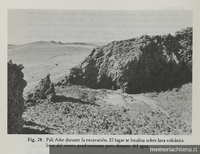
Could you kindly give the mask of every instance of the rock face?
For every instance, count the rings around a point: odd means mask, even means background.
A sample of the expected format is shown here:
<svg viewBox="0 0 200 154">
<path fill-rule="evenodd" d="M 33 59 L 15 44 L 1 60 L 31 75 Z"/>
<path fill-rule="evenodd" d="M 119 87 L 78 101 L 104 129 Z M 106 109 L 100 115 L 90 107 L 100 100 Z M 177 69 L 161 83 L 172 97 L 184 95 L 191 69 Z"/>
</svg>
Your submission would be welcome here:
<svg viewBox="0 0 200 154">
<path fill-rule="evenodd" d="M 192 54 L 193 46 L 192 48 L 193 37 L 192 28 L 187 28 L 180 31 L 177 31 L 175 34 L 176 39 L 178 40 L 181 46 L 180 51 L 179 49 L 178 54 L 180 54 L 183 59 L 188 67 L 189 67 L 192 72 Z"/>
<path fill-rule="evenodd" d="M 98 47 L 93 49 L 88 57 L 79 65 L 71 69 L 69 76 L 66 77 L 66 84 L 83 85 L 87 86 L 91 88 L 97 88 L 116 89 L 121 88 L 123 92 L 132 93 L 138 93 L 154 91 L 160 91 L 179 86 L 192 80 L 192 28 L 187 28 L 187 29 L 179 31 L 173 36 L 169 34 L 161 36 L 150 36 L 146 35 L 127 40 L 119 41 L 115 41 L 108 44 L 104 46 Z"/>
<path fill-rule="evenodd" d="M 44 78 L 42 78 L 38 85 L 31 91 L 28 94 L 26 100 L 26 104 L 29 105 L 33 105 L 43 99 L 47 99 L 49 95 L 49 97 L 50 97 L 54 95 L 55 95 L 55 91 L 53 83 L 51 83 L 50 76 L 50 74 L 49 74 Z"/>
<path fill-rule="evenodd" d="M 23 74 L 21 70 L 23 69 L 23 66 L 14 64 L 10 61 L 9 63 L 8 61 L 8 134 L 18 134 L 22 133 L 22 128 L 23 124 L 22 113 L 24 110 L 24 103 L 23 94 L 23 90 L 26 85 L 26 81 L 23 78 Z"/>
</svg>

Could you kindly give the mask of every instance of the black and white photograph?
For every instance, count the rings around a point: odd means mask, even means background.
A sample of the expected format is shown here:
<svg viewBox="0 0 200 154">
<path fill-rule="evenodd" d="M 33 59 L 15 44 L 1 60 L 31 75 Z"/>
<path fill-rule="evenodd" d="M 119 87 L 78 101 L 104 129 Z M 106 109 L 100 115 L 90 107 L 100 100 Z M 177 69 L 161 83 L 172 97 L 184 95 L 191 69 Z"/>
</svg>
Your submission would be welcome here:
<svg viewBox="0 0 200 154">
<path fill-rule="evenodd" d="M 193 51 L 193 10 L 187 10 L 73 10 L 65 9 L 61 10 L 51 9 L 8 9 L 7 14 L 7 114 L 7 134 L 50 134 L 57 135 L 61 134 L 78 135 L 192 135 L 193 131 L 192 124 L 192 95 L 193 63 L 192 59 Z"/>
</svg>

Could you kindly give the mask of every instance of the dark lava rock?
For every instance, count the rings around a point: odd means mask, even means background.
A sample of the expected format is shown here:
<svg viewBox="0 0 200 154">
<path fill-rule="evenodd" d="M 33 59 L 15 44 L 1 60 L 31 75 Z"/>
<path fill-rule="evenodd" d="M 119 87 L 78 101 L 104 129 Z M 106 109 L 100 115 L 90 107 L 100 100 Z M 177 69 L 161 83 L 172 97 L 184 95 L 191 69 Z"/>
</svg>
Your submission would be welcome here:
<svg viewBox="0 0 200 154">
<path fill-rule="evenodd" d="M 169 34 L 160 36 L 150 36 L 146 35 L 127 40 L 117 41 L 112 42 L 104 46 L 94 48 L 91 52 L 89 56 L 79 65 L 71 69 L 69 76 L 66 77 L 65 84 L 83 85 L 91 88 L 95 88 L 116 89 L 121 88 L 123 92 L 132 93 L 139 93 L 155 91 L 160 91 L 167 90 L 174 87 L 180 86 L 185 83 L 192 81 L 192 28 L 187 28 L 187 29 L 179 31 L 173 36 Z"/>
<path fill-rule="evenodd" d="M 26 103 L 29 107 L 29 105 L 34 105 L 34 104 L 39 102 L 43 99 L 47 99 L 49 95 L 51 97 L 55 95 L 55 91 L 53 83 L 51 83 L 50 76 L 50 74 L 49 74 L 44 78 L 42 78 L 38 85 L 31 91 L 27 94 Z"/>
<path fill-rule="evenodd" d="M 24 77 L 22 71 L 21 71 L 24 67 L 20 64 L 21 65 L 13 64 L 11 60 L 9 63 L 8 61 L 8 103 L 8 134 L 20 134 L 22 133 L 22 129 L 23 123 L 22 114 L 24 111 L 24 103 L 23 94 L 23 90 L 26 85 L 26 81 L 22 78 Z"/>
<path fill-rule="evenodd" d="M 181 46 L 179 50 L 178 49 L 178 54 L 180 54 L 183 59 L 188 67 L 189 67 L 191 71 L 192 69 L 192 54 L 193 46 L 192 48 L 193 37 L 193 33 L 192 28 L 188 28 L 184 29 L 180 30 L 182 31 L 177 31 L 175 34 L 176 39 L 178 40 Z"/>
</svg>

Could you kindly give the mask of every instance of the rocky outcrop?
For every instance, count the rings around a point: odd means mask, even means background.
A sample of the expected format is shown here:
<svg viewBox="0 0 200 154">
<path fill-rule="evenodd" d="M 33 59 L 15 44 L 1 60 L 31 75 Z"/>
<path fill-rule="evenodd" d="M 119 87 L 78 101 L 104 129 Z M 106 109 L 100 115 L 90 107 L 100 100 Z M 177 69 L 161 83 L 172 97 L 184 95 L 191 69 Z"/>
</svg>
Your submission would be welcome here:
<svg viewBox="0 0 200 154">
<path fill-rule="evenodd" d="M 188 28 L 177 32 L 175 36 L 169 35 L 171 34 L 160 36 L 150 36 L 146 35 L 139 37 L 127 40 L 120 41 L 116 41 L 112 42 L 107 45 L 99 47 L 93 49 L 88 57 L 79 65 L 71 69 L 69 76 L 66 77 L 65 83 L 68 84 L 83 85 L 87 86 L 91 88 L 97 88 L 116 89 L 121 88 L 123 92 L 132 93 L 138 93 L 154 91 L 160 91 L 179 86 L 192 80 L 192 28 Z"/>
<path fill-rule="evenodd" d="M 26 81 L 23 78 L 23 74 L 21 70 L 23 69 L 23 66 L 21 65 L 17 65 L 12 63 L 12 61 L 8 62 L 8 103 L 8 134 L 18 134 L 22 133 L 22 129 L 23 123 L 22 114 L 24 110 L 24 103 L 23 94 L 23 90 L 26 85 Z"/>
<path fill-rule="evenodd" d="M 49 74 L 44 78 L 42 78 L 38 85 L 31 91 L 27 94 L 26 103 L 27 106 L 34 105 L 39 102 L 43 99 L 48 99 L 46 98 L 51 97 L 55 95 L 55 91 L 54 86 L 50 79 L 50 74 Z"/>
<path fill-rule="evenodd" d="M 185 62 L 186 64 L 190 69 L 192 72 L 192 52 L 193 48 L 192 45 L 193 39 L 193 35 L 192 28 L 187 28 L 185 29 L 180 30 L 182 31 L 178 31 L 175 33 L 175 37 L 179 42 L 181 46 L 179 50 L 178 49 L 178 54 L 180 54 L 180 55 Z"/>
</svg>

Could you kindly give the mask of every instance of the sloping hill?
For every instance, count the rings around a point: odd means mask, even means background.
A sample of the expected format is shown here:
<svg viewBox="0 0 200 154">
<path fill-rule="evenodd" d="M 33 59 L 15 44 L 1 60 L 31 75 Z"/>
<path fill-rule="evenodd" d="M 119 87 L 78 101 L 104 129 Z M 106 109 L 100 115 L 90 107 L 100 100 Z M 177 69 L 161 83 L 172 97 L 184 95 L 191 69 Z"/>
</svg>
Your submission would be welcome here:
<svg viewBox="0 0 200 154">
<path fill-rule="evenodd" d="M 48 42 L 43 41 L 39 41 L 37 42 L 21 45 L 8 45 L 8 60 L 12 59 L 13 62 L 19 64 L 23 64 L 24 68 L 23 71 L 25 78 L 27 82 L 27 86 L 25 89 L 25 93 L 37 85 L 41 78 L 45 77 L 47 74 L 51 74 L 51 78 L 53 82 L 57 82 L 61 78 L 62 78 L 68 74 L 70 69 L 82 61 L 89 53 L 92 48 L 96 46 L 93 45 L 76 43 L 64 44 L 60 42 L 56 42 L 52 41 Z"/>
<path fill-rule="evenodd" d="M 86 59 L 79 65 L 71 69 L 69 76 L 67 76 L 64 84 L 72 85 L 83 85 L 87 86 L 91 88 L 122 89 L 123 92 L 132 93 L 138 93 L 156 91 L 161 91 L 180 86 L 186 83 L 191 82 L 192 78 L 192 28 L 188 28 L 177 32 L 175 36 L 169 35 L 171 34 L 160 36 L 148 36 L 146 35 L 139 37 L 127 40 L 117 41 L 112 42 L 104 46 L 94 48 Z"/>
</svg>

